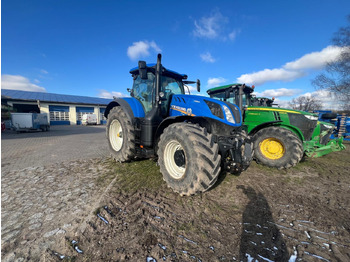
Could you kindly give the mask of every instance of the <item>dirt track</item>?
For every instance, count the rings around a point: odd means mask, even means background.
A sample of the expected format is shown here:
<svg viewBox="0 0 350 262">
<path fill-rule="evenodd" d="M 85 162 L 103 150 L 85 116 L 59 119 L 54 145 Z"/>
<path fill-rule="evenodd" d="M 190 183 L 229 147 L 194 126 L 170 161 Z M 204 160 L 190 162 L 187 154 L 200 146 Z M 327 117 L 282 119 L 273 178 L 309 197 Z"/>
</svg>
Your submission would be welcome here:
<svg viewBox="0 0 350 262">
<path fill-rule="evenodd" d="M 59 239 L 55 247 L 46 251 L 45 260 L 52 261 L 63 259 L 82 261 L 253 261 L 319 261 L 350 261 L 350 170 L 348 166 L 350 158 L 350 144 L 347 144 L 348 149 L 317 159 L 310 159 L 287 171 L 279 171 L 254 164 L 238 177 L 230 175 L 222 176 L 215 188 L 201 195 L 190 197 L 181 197 L 167 188 L 154 161 L 147 160 L 124 164 L 112 164 L 118 177 L 85 227 L 80 226 L 64 238 Z"/>
</svg>

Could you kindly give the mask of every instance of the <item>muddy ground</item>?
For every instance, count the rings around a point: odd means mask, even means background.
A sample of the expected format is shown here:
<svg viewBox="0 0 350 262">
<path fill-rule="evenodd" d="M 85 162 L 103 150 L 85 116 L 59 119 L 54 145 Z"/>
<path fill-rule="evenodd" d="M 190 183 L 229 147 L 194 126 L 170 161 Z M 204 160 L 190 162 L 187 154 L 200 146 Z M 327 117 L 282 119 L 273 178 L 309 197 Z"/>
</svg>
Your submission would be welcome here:
<svg viewBox="0 0 350 262">
<path fill-rule="evenodd" d="M 214 188 L 208 192 L 193 197 L 181 197 L 169 189 L 163 181 L 154 160 L 143 160 L 125 164 L 109 163 L 114 169 L 117 176 L 116 182 L 104 198 L 82 231 L 80 227 L 73 233 L 60 239 L 54 249 L 46 250 L 45 261 L 69 260 L 80 261 L 350 261 L 350 143 L 345 151 L 333 153 L 318 159 L 308 159 L 292 169 L 279 171 L 258 165 L 254 163 L 241 176 L 222 175 Z"/>
</svg>

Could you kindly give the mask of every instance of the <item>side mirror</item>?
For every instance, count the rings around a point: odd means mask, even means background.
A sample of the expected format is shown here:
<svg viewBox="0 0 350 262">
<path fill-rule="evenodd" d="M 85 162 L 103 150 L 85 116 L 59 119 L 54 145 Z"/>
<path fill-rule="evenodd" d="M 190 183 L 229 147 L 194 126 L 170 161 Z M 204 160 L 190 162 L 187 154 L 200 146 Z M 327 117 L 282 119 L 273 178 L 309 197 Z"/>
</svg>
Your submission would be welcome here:
<svg viewBox="0 0 350 262">
<path fill-rule="evenodd" d="M 147 69 L 146 62 L 144 61 L 139 61 L 138 65 L 139 69 L 139 74 L 141 79 L 148 79 L 147 74 Z"/>
<path fill-rule="evenodd" d="M 198 78 L 196 83 L 197 85 L 197 92 L 200 92 L 200 81 Z"/>
</svg>

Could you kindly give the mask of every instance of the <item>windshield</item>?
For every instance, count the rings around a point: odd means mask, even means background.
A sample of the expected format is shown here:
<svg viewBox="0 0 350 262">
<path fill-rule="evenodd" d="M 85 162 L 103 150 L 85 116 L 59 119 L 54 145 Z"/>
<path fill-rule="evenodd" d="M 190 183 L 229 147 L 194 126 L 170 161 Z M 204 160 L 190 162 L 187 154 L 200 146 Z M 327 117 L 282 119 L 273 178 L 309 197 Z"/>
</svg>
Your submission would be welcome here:
<svg viewBox="0 0 350 262">
<path fill-rule="evenodd" d="M 147 113 L 152 109 L 152 107 L 155 95 L 155 89 L 153 88 L 155 83 L 155 78 L 154 74 L 149 72 L 148 74 L 147 72 L 147 79 L 143 79 L 138 75 L 134 81 L 133 85 L 132 94 L 131 96 L 139 100 L 143 106 L 146 114 Z"/>
<path fill-rule="evenodd" d="M 177 80 L 173 78 L 165 76 L 162 76 L 161 80 L 162 82 L 160 91 L 164 93 L 164 96 L 161 103 L 161 107 L 162 115 L 164 116 L 168 115 L 170 102 L 172 95 L 180 94 L 184 94 L 184 87 L 182 81 Z"/>
<path fill-rule="evenodd" d="M 171 93 L 174 94 L 184 94 L 184 89 L 183 84 L 182 82 L 170 77 L 164 76 L 162 76 L 162 85 L 161 92 L 164 92 L 165 94 L 166 95 Z"/>
</svg>

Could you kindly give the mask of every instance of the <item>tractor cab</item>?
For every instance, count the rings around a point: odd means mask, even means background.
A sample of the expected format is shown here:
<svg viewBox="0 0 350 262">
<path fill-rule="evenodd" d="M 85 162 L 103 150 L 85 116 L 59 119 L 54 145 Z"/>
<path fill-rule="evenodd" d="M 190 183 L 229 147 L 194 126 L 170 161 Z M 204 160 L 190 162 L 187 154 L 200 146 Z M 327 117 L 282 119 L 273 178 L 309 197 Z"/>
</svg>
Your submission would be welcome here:
<svg viewBox="0 0 350 262">
<path fill-rule="evenodd" d="M 251 94 L 254 92 L 254 86 L 251 87 L 244 84 L 240 84 L 236 83 L 237 84 L 232 84 L 218 87 L 210 89 L 207 92 L 211 98 L 220 99 L 218 100 L 224 101 L 231 102 L 229 103 L 237 104 L 241 110 L 246 107 L 251 106 L 253 106 L 255 96 Z"/>
<path fill-rule="evenodd" d="M 274 102 L 275 98 L 273 97 L 272 99 L 265 97 L 257 97 L 253 95 L 251 95 L 251 104 L 249 105 L 254 106 L 271 107 L 274 105 L 278 105 L 276 104 L 274 104 Z"/>
<path fill-rule="evenodd" d="M 156 76 L 156 68 L 157 64 L 147 64 L 143 61 L 139 61 L 139 66 L 130 70 L 130 72 L 134 80 L 132 90 L 130 90 L 130 95 L 140 101 L 142 105 L 146 115 L 151 112 L 152 109 L 160 106 L 161 115 L 166 116 L 168 112 L 169 104 L 171 100 L 172 95 L 177 94 L 185 94 L 184 85 L 183 80 L 187 79 L 187 75 L 178 73 L 174 71 L 165 69 L 167 68 L 161 67 L 162 74 L 160 75 L 158 80 Z"/>
</svg>

